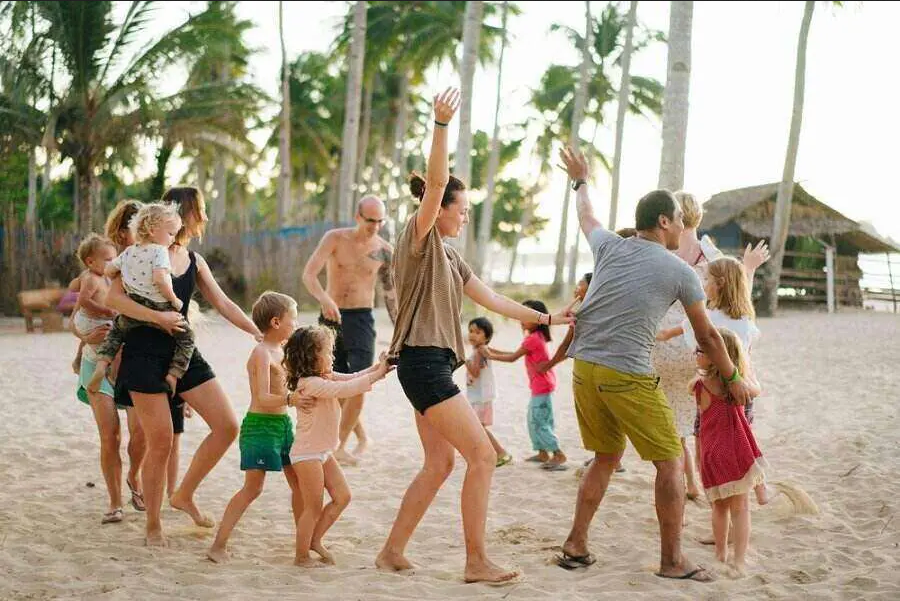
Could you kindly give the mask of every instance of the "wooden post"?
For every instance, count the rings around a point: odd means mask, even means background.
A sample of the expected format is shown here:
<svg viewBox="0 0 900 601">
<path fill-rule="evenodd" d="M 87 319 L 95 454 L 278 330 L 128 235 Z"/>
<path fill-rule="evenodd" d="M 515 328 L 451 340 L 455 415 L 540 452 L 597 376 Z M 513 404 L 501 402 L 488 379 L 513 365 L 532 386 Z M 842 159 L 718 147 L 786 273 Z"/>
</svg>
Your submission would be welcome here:
<svg viewBox="0 0 900 601">
<path fill-rule="evenodd" d="M 834 269 L 835 259 L 834 261 L 835 248 L 830 245 L 825 245 L 827 280 L 827 301 L 828 313 L 834 313 L 835 309 L 835 284 Z"/>
<path fill-rule="evenodd" d="M 892 275 L 891 258 L 890 253 L 886 253 L 889 279 L 891 290 L 891 295 L 893 306 L 893 311 L 896 315 L 897 311 L 897 298 Z"/>
</svg>

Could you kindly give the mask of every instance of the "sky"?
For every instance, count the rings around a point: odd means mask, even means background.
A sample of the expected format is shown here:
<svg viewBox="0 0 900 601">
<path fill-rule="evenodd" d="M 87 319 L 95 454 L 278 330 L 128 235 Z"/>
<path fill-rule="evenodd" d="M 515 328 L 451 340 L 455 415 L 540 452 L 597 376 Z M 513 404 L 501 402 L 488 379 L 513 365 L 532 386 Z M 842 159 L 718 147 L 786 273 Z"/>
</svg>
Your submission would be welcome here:
<svg viewBox="0 0 900 601">
<path fill-rule="evenodd" d="M 795 177 L 810 193 L 853 219 L 873 222 L 880 233 L 900 240 L 900 202 L 893 180 L 900 129 L 900 116 L 890 108 L 900 89 L 889 62 L 900 55 L 900 39 L 895 35 L 900 3 L 847 3 L 840 9 L 818 1 L 812 22 L 807 59 L 806 103 Z M 804 2 L 695 2 L 694 9 L 690 110 L 686 157 L 685 189 L 705 200 L 718 191 L 777 181 L 781 179 L 791 114 L 797 40 Z M 511 40 L 506 52 L 500 123 L 505 126 L 535 116 L 526 101 L 549 63 L 577 65 L 580 56 L 563 34 L 549 32 L 551 22 L 584 29 L 583 2 L 518 2 L 523 14 L 510 20 Z M 656 187 L 661 145 L 661 124 L 639 116 L 629 116 L 625 125 L 618 227 L 632 224 L 634 205 L 642 195 Z M 348 10 L 348 2 L 284 2 L 289 60 L 306 50 L 329 51 L 341 16 Z M 248 34 L 249 44 L 259 50 L 249 63 L 252 77 L 273 95 L 277 95 L 280 64 L 276 2 L 240 2 L 239 15 L 257 24 Z M 559 172 L 539 197 L 540 212 L 551 220 L 544 234 L 522 246 L 525 252 L 556 248 L 566 176 Z M 473 128 L 492 131 L 496 92 L 496 68 L 478 68 L 473 91 Z M 666 45 L 660 43 L 634 56 L 631 73 L 666 80 Z M 645 2 L 638 4 L 638 20 L 652 28 L 668 31 L 669 2 Z M 599 167 L 590 186 L 597 214 L 608 219 L 610 177 Z M 432 94 L 459 82 L 458 75 L 445 67 L 428 72 L 428 88 Z M 177 23 L 186 12 L 202 9 L 202 2 L 166 3 L 164 18 Z M 610 105 L 609 129 L 600 129 L 596 145 L 611 157 L 614 140 L 614 104 Z M 535 162 L 526 158 L 510 166 L 504 176 L 530 177 Z M 606 3 L 592 2 L 596 16 Z M 451 149 L 455 147 L 456 130 L 451 128 Z"/>
</svg>

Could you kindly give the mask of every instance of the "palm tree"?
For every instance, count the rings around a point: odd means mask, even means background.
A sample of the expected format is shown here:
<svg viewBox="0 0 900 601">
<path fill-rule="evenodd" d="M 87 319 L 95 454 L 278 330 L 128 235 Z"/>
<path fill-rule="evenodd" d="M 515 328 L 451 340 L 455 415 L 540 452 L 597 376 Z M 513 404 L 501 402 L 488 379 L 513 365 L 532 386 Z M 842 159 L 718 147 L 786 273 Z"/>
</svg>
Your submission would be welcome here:
<svg viewBox="0 0 900 601">
<path fill-rule="evenodd" d="M 290 210 L 291 194 L 290 125 L 291 121 L 290 110 L 290 66 L 287 60 L 284 32 L 283 9 L 283 2 L 279 0 L 278 5 L 279 34 L 280 38 L 282 58 L 282 101 L 279 140 L 279 156 L 280 172 L 278 196 L 277 227 L 281 228 L 285 225 L 288 210 Z"/>
<path fill-rule="evenodd" d="M 345 99 L 344 124 L 342 140 L 342 149 L 337 201 L 338 205 L 338 220 L 344 224 L 351 219 L 354 196 L 359 128 L 360 108 L 365 50 L 367 5 L 366 1 L 358 0 L 355 5 L 351 47 L 349 57 L 347 93 Z"/>
<path fill-rule="evenodd" d="M 459 112 L 459 132 L 456 151 L 455 175 L 464 182 L 470 182 L 471 176 L 471 162 L 472 138 L 471 119 L 474 77 L 483 13 L 483 1 L 470 1 L 466 2 L 463 36 L 462 62 L 460 72 L 460 85 L 462 94 Z M 467 236 L 456 239 L 461 252 L 465 252 Z M 471 235 L 472 228 L 467 228 L 467 235 Z"/>
<path fill-rule="evenodd" d="M 478 276 L 482 277 L 491 234 L 491 225 L 493 221 L 493 211 L 495 183 L 499 165 L 501 143 L 499 139 L 500 122 L 499 117 L 502 95 L 502 85 L 503 63 L 507 41 L 507 21 L 509 9 L 509 2 L 504 1 L 501 15 L 501 46 L 497 71 L 497 94 L 495 106 L 493 135 L 491 145 L 486 186 L 486 196 L 482 204 L 482 218 L 479 225 L 475 271 Z"/>
<path fill-rule="evenodd" d="M 798 40 L 792 117 L 782 178 L 777 193 L 772 237 L 770 241 L 772 252 L 764 280 L 760 311 L 762 315 L 773 316 L 777 309 L 778 300 L 777 291 L 781 275 L 786 241 L 789 229 L 794 182 L 794 173 L 797 159 L 804 106 L 806 55 L 809 32 L 815 5 L 813 0 L 806 1 Z"/>
<path fill-rule="evenodd" d="M 658 187 L 675 191 L 682 189 L 684 182 L 684 164 L 689 108 L 689 93 L 691 62 L 691 41 L 693 1 L 673 0 L 670 4 L 670 18 L 666 85 L 663 106 L 662 146 Z"/>
<path fill-rule="evenodd" d="M 428 110 L 421 107 L 417 91 L 424 82 L 423 75 L 430 68 L 448 62 L 458 69 L 459 63 L 456 50 L 464 36 L 466 2 L 408 2 L 368 1 L 365 64 L 366 78 L 378 76 L 382 85 L 376 87 L 372 102 L 372 121 L 377 122 L 377 115 L 386 109 L 387 122 L 382 132 L 391 132 L 389 159 L 386 163 L 393 183 L 388 190 L 388 213 L 392 219 L 398 218 L 399 203 L 393 201 L 401 194 L 409 164 L 405 149 L 407 139 L 421 137 L 427 124 Z M 495 60 L 495 47 L 502 30 L 483 21 L 479 34 L 477 57 L 483 66 Z M 335 55 L 342 56 L 348 55 L 352 37 L 352 20 L 349 13 L 336 42 Z M 377 152 L 389 143 L 378 139 L 380 132 L 374 132 L 368 150 Z M 482 3 L 484 17 L 496 15 L 498 5 Z M 379 91 L 390 92 L 379 109 Z M 520 10 L 510 2 L 508 9 L 510 15 L 520 14 Z M 365 136 L 365 118 L 360 139 Z M 378 161 L 372 160 L 373 169 L 378 168 Z M 415 119 L 409 119 L 413 110 Z M 357 155 L 363 156 L 361 148 Z"/>
<path fill-rule="evenodd" d="M 591 49 L 593 45 L 593 21 L 590 10 L 590 2 L 585 0 L 585 36 L 582 46 L 582 58 L 579 76 L 578 88 L 575 94 L 569 143 L 571 147 L 577 149 L 580 145 L 579 132 L 584 113 L 593 62 L 591 56 Z M 563 204 L 559 240 L 555 262 L 554 280 L 550 292 L 551 296 L 556 296 L 560 294 L 562 286 L 566 252 L 568 216 L 571 189 L 568 181 L 567 184 Z"/>
<path fill-rule="evenodd" d="M 621 175 L 620 171 L 625 119 L 628 106 L 628 100 L 630 88 L 630 66 L 633 47 L 633 32 L 636 22 L 637 0 L 631 0 L 627 19 L 626 30 L 625 47 L 622 56 L 622 73 L 618 99 L 614 157 L 613 162 L 610 213 L 608 225 L 609 229 L 615 230 L 616 226 L 619 189 Z"/>
<path fill-rule="evenodd" d="M 148 82 L 164 68 L 182 59 L 198 56 L 203 51 L 199 25 L 195 17 L 164 33 L 150 45 L 129 56 L 137 38 L 149 23 L 155 2 L 131 2 L 122 23 L 114 24 L 112 2 L 37 2 L 39 35 L 50 42 L 60 58 L 70 84 L 52 108 L 45 139 L 73 161 L 77 184 L 77 212 L 80 233 L 87 234 L 93 227 L 93 209 L 97 188 L 97 170 L 131 153 L 139 136 L 153 134 L 156 97 Z M 107 154 L 109 148 L 115 148 L 117 153 Z"/>
</svg>

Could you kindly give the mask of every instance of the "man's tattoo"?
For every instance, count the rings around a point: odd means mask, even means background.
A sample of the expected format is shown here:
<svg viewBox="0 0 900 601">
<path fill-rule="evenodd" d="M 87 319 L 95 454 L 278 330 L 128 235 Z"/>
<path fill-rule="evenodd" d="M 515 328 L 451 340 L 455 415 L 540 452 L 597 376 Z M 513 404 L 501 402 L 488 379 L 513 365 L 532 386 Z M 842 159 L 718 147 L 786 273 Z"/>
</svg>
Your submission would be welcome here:
<svg viewBox="0 0 900 601">
<path fill-rule="evenodd" d="M 374 260 L 383 262 L 378 272 L 378 276 L 381 283 L 386 307 L 392 323 L 395 323 L 397 311 L 397 302 L 393 279 L 392 266 L 392 251 L 386 248 L 382 248 L 367 255 Z"/>
</svg>

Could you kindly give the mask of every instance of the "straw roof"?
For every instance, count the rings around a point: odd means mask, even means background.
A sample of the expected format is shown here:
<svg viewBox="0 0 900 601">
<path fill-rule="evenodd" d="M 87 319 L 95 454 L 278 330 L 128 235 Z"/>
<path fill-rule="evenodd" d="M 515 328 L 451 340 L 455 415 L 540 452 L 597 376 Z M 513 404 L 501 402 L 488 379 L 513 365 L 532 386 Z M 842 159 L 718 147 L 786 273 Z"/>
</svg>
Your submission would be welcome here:
<svg viewBox="0 0 900 601">
<path fill-rule="evenodd" d="M 857 248 L 862 252 L 900 252 L 898 245 L 878 235 L 871 226 L 866 227 L 852 220 L 810 195 L 799 183 L 794 183 L 789 236 L 838 237 Z M 700 229 L 707 231 L 734 222 L 745 233 L 756 238 L 767 238 L 771 236 L 774 219 L 775 201 L 779 184 L 773 183 L 720 192 L 714 195 L 704 205 L 704 214 Z"/>
</svg>

